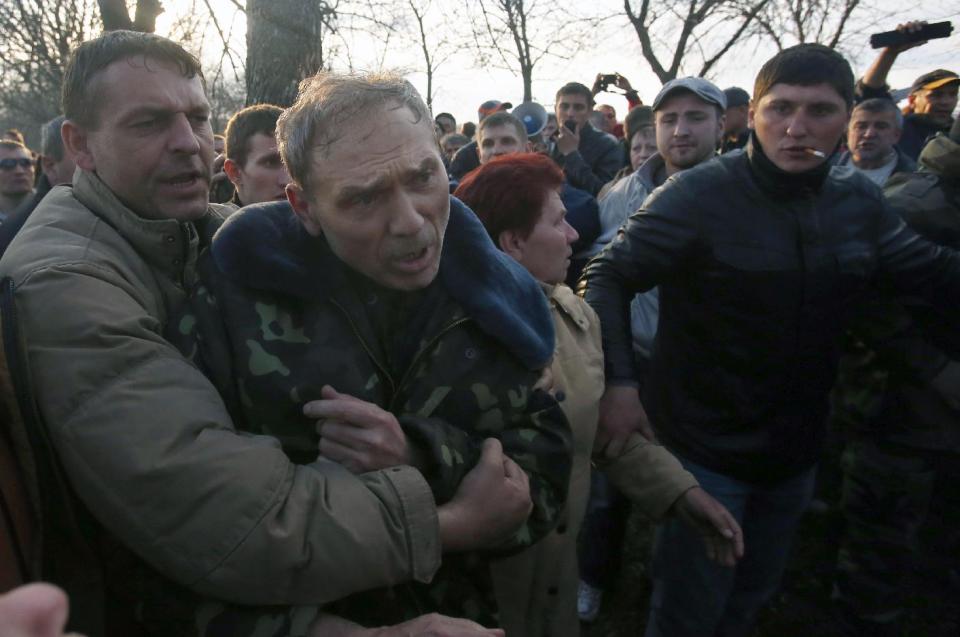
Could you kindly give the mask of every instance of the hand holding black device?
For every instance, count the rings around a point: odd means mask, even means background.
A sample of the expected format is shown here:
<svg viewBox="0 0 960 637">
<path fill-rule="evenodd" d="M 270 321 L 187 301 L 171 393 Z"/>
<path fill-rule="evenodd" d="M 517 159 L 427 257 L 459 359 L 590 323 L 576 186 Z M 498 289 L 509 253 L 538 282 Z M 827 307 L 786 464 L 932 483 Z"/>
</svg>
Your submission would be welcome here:
<svg viewBox="0 0 960 637">
<path fill-rule="evenodd" d="M 895 30 L 870 35 L 870 43 L 872 48 L 879 48 L 894 47 L 933 39 L 950 37 L 953 29 L 951 22 L 946 21 L 935 23 L 926 24 L 914 31 L 907 31 Z"/>
</svg>

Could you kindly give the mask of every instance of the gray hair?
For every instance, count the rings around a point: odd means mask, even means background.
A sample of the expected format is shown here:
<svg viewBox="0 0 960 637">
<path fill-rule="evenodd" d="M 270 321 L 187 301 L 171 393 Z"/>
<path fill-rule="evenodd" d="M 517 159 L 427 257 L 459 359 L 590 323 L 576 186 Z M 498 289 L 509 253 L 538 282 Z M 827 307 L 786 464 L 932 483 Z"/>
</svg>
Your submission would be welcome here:
<svg viewBox="0 0 960 637">
<path fill-rule="evenodd" d="M 66 118 L 63 114 L 54 118 L 43 125 L 41 129 L 41 155 L 56 161 L 62 160 L 64 156 L 64 147 L 61 132 L 61 127 Z"/>
<path fill-rule="evenodd" d="M 903 114 L 892 100 L 884 97 L 878 97 L 865 100 L 857 104 L 852 110 L 851 117 L 858 111 L 864 111 L 872 113 L 883 113 L 888 112 L 894 114 L 895 125 L 899 131 L 903 129 Z"/>
<path fill-rule="evenodd" d="M 397 73 L 343 74 L 322 72 L 301 82 L 295 103 L 282 114 L 277 123 L 277 141 L 280 154 L 293 181 L 306 190 L 313 149 L 324 152 L 341 137 L 345 123 L 359 118 L 379 108 L 407 108 L 414 114 L 416 123 L 426 121 L 433 125 L 429 111 L 416 89 Z"/>
</svg>

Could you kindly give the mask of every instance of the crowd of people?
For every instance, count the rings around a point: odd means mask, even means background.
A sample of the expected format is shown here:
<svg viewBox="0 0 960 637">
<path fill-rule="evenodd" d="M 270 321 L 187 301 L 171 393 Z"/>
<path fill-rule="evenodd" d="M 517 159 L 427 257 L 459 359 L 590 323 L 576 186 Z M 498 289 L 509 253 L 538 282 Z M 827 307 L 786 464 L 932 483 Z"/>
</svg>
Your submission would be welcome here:
<svg viewBox="0 0 960 637">
<path fill-rule="evenodd" d="M 61 115 L 44 126 L 37 155 L 13 129 L 0 142 L 0 408 L 0 636 L 141 635 L 232 637 L 438 635 L 575 636 L 594 619 L 617 575 L 627 513 L 632 506 L 656 525 L 646 637 L 748 637 L 780 584 L 800 518 L 810 509 L 824 447 L 842 445 L 844 532 L 832 587 L 838 636 L 904 635 L 904 603 L 921 530 L 935 508 L 932 539 L 946 595 L 956 595 L 960 565 L 960 127 L 957 73 L 939 68 L 916 78 L 901 112 L 885 80 L 899 54 L 917 44 L 885 48 L 859 81 L 840 53 L 815 43 L 786 48 L 761 65 L 751 93 L 694 76 L 670 80 L 645 104 L 625 76 L 599 74 L 592 88 L 574 81 L 558 87 L 553 108 L 489 100 L 461 127 L 450 113 L 431 114 L 415 89 L 399 75 L 321 73 L 302 82 L 294 105 L 249 105 L 215 136 L 199 62 L 175 42 L 152 34 L 112 31 L 75 48 L 65 71 Z M 597 97 L 614 89 L 628 99 L 625 119 Z"/>
</svg>

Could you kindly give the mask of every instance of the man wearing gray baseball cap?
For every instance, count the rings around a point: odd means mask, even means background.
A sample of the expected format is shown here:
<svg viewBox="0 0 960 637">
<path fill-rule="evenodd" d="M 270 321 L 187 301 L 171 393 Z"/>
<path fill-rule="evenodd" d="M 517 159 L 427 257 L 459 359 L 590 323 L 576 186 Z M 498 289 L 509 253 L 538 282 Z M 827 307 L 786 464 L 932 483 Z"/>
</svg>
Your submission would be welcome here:
<svg viewBox="0 0 960 637">
<path fill-rule="evenodd" d="M 684 77 L 667 82 L 653 101 L 654 120 L 657 151 L 631 174 L 617 182 L 600 201 L 601 237 L 592 245 L 591 257 L 613 239 L 628 217 L 639 209 L 648 195 L 671 176 L 715 157 L 717 148 L 724 129 L 725 95 L 719 88 L 704 78 Z M 586 621 L 596 617 L 603 591 L 615 570 L 613 562 L 620 554 L 617 537 L 622 537 L 622 531 L 613 529 L 626 525 L 626 517 L 617 511 L 627 506 L 624 497 L 613 491 L 602 475 L 594 476 L 591 497 L 583 527 L 593 536 L 589 545 L 585 544 L 580 556 L 581 576 L 580 598 L 578 602 L 581 617 Z M 659 310 L 659 290 L 655 287 L 635 297 L 630 307 L 632 346 L 641 369 L 647 368 L 658 322 Z M 642 387 L 645 379 L 642 374 L 638 381 Z"/>
</svg>

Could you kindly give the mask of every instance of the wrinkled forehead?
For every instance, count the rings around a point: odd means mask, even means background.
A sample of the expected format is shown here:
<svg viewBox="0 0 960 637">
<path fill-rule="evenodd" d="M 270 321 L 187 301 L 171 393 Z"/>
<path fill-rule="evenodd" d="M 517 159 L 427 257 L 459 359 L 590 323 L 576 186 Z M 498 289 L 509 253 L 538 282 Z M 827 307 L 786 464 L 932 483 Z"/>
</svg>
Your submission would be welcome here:
<svg viewBox="0 0 960 637">
<path fill-rule="evenodd" d="M 410 107 L 394 102 L 369 106 L 357 111 L 333 113 L 323 120 L 318 119 L 310 143 L 312 161 L 322 160 L 335 156 L 345 151 L 357 151 L 379 138 L 390 138 L 402 133 L 415 133 L 417 129 L 433 143 L 436 138 L 435 122 L 427 118 L 419 117 Z M 391 117 L 396 113 L 401 117 Z"/>
<path fill-rule="evenodd" d="M 433 129 L 434 121 L 422 118 L 418 122 L 415 114 L 409 108 L 403 107 L 389 112 L 385 109 L 368 117 L 353 119 L 339 127 L 333 138 L 316 138 L 309 148 L 310 173 L 309 181 L 313 184 L 337 182 L 348 176 L 364 179 L 368 170 L 387 171 L 419 166 L 429 160 L 439 161 L 439 149 Z M 399 111 L 398 117 L 393 111 Z"/>
<path fill-rule="evenodd" d="M 100 113 L 119 108 L 137 108 L 141 106 L 148 106 L 164 109 L 170 108 L 189 109 L 209 106 L 202 79 L 199 75 L 188 76 L 173 62 L 142 56 L 133 56 L 114 61 L 93 77 L 89 91 L 98 97 L 98 109 Z"/>
</svg>

